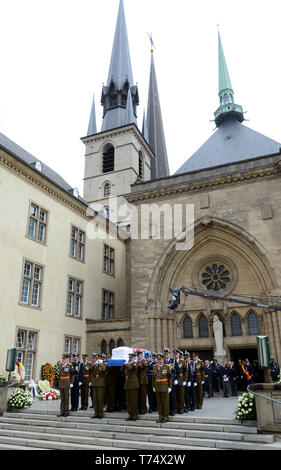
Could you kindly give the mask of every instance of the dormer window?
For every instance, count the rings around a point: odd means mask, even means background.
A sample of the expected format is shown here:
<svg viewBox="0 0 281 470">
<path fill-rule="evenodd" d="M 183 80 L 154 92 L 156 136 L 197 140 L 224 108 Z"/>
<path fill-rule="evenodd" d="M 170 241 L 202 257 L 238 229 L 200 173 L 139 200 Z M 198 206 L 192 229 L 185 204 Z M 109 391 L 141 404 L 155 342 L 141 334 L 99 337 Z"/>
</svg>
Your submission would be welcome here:
<svg viewBox="0 0 281 470">
<path fill-rule="evenodd" d="M 77 199 L 79 197 L 79 193 L 78 188 L 74 188 L 73 190 L 73 194 Z"/>
<path fill-rule="evenodd" d="M 42 170 L 42 165 L 40 161 L 36 161 L 35 166 L 36 169 L 41 172 Z"/>
</svg>

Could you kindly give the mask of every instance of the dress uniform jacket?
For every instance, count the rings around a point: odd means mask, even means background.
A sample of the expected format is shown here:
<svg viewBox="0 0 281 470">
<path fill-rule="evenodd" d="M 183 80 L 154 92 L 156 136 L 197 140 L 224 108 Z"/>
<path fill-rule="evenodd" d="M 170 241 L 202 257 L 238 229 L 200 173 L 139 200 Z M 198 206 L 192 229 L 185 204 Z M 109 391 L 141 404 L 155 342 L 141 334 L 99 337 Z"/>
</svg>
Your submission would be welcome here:
<svg viewBox="0 0 281 470">
<path fill-rule="evenodd" d="M 183 413 L 184 409 L 184 391 L 183 382 L 187 382 L 187 370 L 185 361 L 182 359 L 178 359 L 177 363 L 178 367 L 178 386 L 177 384 L 175 388 L 176 394 L 176 412 L 181 413 Z"/>
<path fill-rule="evenodd" d="M 134 362 L 129 362 L 125 364 L 121 367 L 121 371 L 123 372 L 125 376 L 124 387 L 126 398 L 127 407 L 129 419 L 137 420 L 138 408 L 138 401 L 139 379 L 138 377 L 139 365 L 137 362 L 133 361 Z"/>
<path fill-rule="evenodd" d="M 196 362 L 196 377 L 197 387 L 195 388 L 196 406 L 196 407 L 200 409 L 202 408 L 203 400 L 203 387 L 202 383 L 205 379 L 205 375 L 203 361 L 199 359 Z"/>
<path fill-rule="evenodd" d="M 82 362 L 80 364 L 80 382 L 82 383 L 81 388 L 81 408 L 83 409 L 87 409 L 88 407 L 89 388 L 90 378 L 90 368 L 93 364 L 89 361 L 86 361 L 86 363 Z"/>
<path fill-rule="evenodd" d="M 73 361 L 72 364 L 74 371 L 74 377 L 73 388 L 71 388 L 71 410 L 75 411 L 78 409 L 79 403 L 79 391 L 80 373 L 79 371 L 80 367 L 80 362 L 78 359 L 77 361 Z"/>
<path fill-rule="evenodd" d="M 174 381 L 179 379 L 179 370 L 177 361 L 174 358 L 164 359 L 164 363 L 169 365 L 171 369 L 172 384 L 171 391 L 169 398 L 170 415 L 174 416 L 176 411 L 176 386 L 174 385 Z"/>
<path fill-rule="evenodd" d="M 147 410 L 146 405 L 147 392 L 148 380 L 147 372 L 148 370 L 148 362 L 143 359 L 138 362 L 139 366 L 139 386 L 140 384 L 139 393 L 139 411 L 142 413 L 146 413 Z"/>
<path fill-rule="evenodd" d="M 89 371 L 89 378 L 91 383 L 93 387 L 93 403 L 95 414 L 95 416 L 99 417 L 103 417 L 104 396 L 105 392 L 106 380 L 107 367 L 105 363 L 95 363 L 90 366 Z"/>
<path fill-rule="evenodd" d="M 189 411 L 189 410 L 193 411 L 195 408 L 195 392 L 194 383 L 196 383 L 196 365 L 193 361 L 189 361 L 187 364 L 187 384 L 185 388 L 185 398 L 186 410 Z"/>
<path fill-rule="evenodd" d="M 61 414 L 68 414 L 69 410 L 69 394 L 70 384 L 74 384 L 74 369 L 71 363 L 69 363 L 69 362 L 65 364 L 61 363 L 59 367 L 59 387 L 61 403 L 60 404 L 60 408 Z"/>
<path fill-rule="evenodd" d="M 155 390 L 159 417 L 159 420 L 168 420 L 169 412 L 169 397 L 168 388 L 172 389 L 173 382 L 172 380 L 171 367 L 167 364 L 154 364 L 152 384 Z"/>
</svg>

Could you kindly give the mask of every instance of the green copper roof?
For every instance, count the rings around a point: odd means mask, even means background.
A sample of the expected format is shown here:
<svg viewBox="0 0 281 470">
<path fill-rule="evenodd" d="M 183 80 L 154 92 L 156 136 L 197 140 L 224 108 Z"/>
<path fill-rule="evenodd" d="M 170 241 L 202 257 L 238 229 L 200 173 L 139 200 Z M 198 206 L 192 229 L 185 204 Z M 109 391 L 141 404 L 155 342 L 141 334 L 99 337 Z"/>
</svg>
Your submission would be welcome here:
<svg viewBox="0 0 281 470">
<path fill-rule="evenodd" d="M 229 89 L 227 90 L 232 90 L 232 87 L 230 79 L 226 62 L 225 58 L 222 44 L 220 34 L 218 31 L 218 56 L 219 76 L 219 93 L 224 90 Z"/>
</svg>

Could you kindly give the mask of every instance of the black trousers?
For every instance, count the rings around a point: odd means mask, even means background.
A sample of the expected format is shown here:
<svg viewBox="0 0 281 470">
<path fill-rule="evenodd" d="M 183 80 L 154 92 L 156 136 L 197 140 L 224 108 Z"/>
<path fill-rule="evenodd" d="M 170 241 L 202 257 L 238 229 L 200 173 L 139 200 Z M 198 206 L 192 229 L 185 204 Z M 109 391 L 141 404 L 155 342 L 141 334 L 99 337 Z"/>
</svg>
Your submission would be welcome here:
<svg viewBox="0 0 281 470">
<path fill-rule="evenodd" d="M 157 411 L 157 404 L 156 395 L 154 391 L 153 393 L 152 379 L 152 375 L 148 375 L 148 386 L 147 391 L 148 395 L 149 409 L 151 411 Z"/>
<path fill-rule="evenodd" d="M 231 388 L 232 396 L 237 396 L 237 389 L 236 380 L 235 380 L 231 377 L 230 376 L 229 380 Z"/>
<path fill-rule="evenodd" d="M 204 391 L 206 390 L 208 394 L 208 398 L 213 397 L 213 380 L 212 376 L 208 376 L 207 380 L 206 378 L 205 380 L 204 387 Z"/>
<path fill-rule="evenodd" d="M 174 384 L 173 383 L 172 389 L 169 395 L 169 401 L 170 411 L 170 415 L 176 413 L 176 389 Z"/>
<path fill-rule="evenodd" d="M 75 379 L 73 387 L 71 389 L 71 409 L 73 410 L 77 410 L 79 405 L 79 379 L 77 380 Z"/>
<path fill-rule="evenodd" d="M 193 384 L 189 387 L 186 384 L 185 389 L 185 406 L 186 410 L 193 410 L 195 407 L 195 396 Z"/>
<path fill-rule="evenodd" d="M 228 396 L 228 381 L 224 381 L 223 379 L 222 383 L 223 387 L 224 396 Z"/>
</svg>

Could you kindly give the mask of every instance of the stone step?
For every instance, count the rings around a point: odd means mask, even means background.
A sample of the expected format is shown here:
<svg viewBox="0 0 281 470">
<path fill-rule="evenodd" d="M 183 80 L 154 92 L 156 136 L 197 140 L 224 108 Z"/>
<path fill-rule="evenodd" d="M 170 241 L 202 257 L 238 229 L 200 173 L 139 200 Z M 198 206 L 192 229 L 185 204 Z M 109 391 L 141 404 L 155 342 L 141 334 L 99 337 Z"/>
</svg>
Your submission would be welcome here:
<svg viewBox="0 0 281 470">
<path fill-rule="evenodd" d="M 1 444 L 0 442 L 0 450 L 45 450 L 42 448 L 36 448 L 32 447 L 24 446 L 9 444 Z"/>
<path fill-rule="evenodd" d="M 40 432 L 56 433 L 58 428 L 65 434 L 73 434 L 81 436 L 86 436 L 109 437 L 113 439 L 119 438 L 122 433 L 122 438 L 143 435 L 145 440 L 147 435 L 154 435 L 158 436 L 159 432 L 159 428 L 144 426 L 124 425 L 119 425 L 100 424 L 96 422 L 88 423 L 77 423 L 62 421 L 58 421 L 42 419 L 34 420 L 7 418 L 3 417 L 0 421 L 0 429 L 21 430 Z M 200 430 L 190 429 L 190 423 L 184 429 L 182 424 L 180 429 L 167 427 L 168 423 L 163 425 L 161 433 L 170 431 L 173 437 L 183 437 L 224 440 L 245 441 L 263 443 L 273 443 L 275 439 L 273 435 L 250 434 L 246 434 L 239 432 L 225 432 L 221 430 L 218 432 L 211 429 L 211 434 L 209 429 L 205 430 Z M 157 437 L 153 439 L 157 441 Z"/>
</svg>

